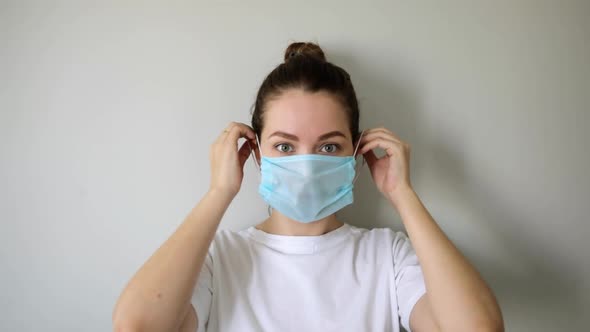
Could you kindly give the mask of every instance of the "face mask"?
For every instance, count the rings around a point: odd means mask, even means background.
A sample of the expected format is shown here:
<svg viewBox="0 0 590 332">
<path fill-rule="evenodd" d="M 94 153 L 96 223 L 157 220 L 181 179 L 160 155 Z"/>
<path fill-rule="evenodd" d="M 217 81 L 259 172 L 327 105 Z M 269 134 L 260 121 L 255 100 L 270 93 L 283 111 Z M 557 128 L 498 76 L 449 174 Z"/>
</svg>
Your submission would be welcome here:
<svg viewBox="0 0 590 332">
<path fill-rule="evenodd" d="M 356 162 L 355 158 L 358 147 L 358 143 L 352 156 L 334 156 L 318 154 L 307 154 L 278 157 L 263 157 L 261 151 L 261 162 L 260 166 L 261 180 L 258 190 L 261 196 L 270 206 L 291 219 L 304 223 L 316 221 L 332 214 L 353 202 L 353 184 L 356 180 L 355 169 Z"/>
</svg>

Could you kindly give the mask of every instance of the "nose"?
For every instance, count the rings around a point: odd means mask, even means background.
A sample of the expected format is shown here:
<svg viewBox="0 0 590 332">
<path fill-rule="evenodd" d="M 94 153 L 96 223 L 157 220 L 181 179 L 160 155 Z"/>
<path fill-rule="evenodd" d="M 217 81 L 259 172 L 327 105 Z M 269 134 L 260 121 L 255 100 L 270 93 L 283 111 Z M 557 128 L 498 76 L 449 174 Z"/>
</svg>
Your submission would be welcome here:
<svg viewBox="0 0 590 332">
<path fill-rule="evenodd" d="M 301 146 L 297 152 L 297 154 L 313 154 L 314 152 L 313 148 L 311 147 L 307 147 Z"/>
</svg>

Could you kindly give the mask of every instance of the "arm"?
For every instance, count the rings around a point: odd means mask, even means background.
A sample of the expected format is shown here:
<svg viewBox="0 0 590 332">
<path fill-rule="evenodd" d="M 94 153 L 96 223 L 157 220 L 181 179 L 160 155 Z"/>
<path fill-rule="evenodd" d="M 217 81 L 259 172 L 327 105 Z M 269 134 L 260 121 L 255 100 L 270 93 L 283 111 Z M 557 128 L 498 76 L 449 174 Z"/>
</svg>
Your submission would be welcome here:
<svg viewBox="0 0 590 332">
<path fill-rule="evenodd" d="M 401 190 L 393 204 L 400 214 L 418 258 L 423 272 L 427 290 L 426 294 L 416 305 L 410 317 L 410 325 L 413 331 L 430 331 L 422 327 L 429 321 L 435 321 L 442 331 L 503 331 L 503 323 L 500 309 L 492 292 L 480 275 L 446 236 L 427 211 L 414 191 L 406 187 Z"/>
<path fill-rule="evenodd" d="M 423 271 L 427 292 L 415 305 L 410 316 L 410 325 L 413 331 L 503 331 L 503 322 L 500 309 L 492 292 L 476 270 L 445 235 L 423 205 L 411 186 L 409 176 L 409 162 L 410 146 L 384 127 L 366 131 L 366 135 L 362 138 L 359 153 L 363 154 L 370 168 L 372 177 L 378 188 L 400 214 Z M 372 149 L 382 148 L 386 153 L 383 157 L 377 158 Z"/>
<path fill-rule="evenodd" d="M 212 179 L 209 191 L 192 210 L 180 226 L 144 264 L 128 283 L 117 302 L 113 314 L 114 329 L 118 331 L 173 331 L 194 329 L 198 318 L 190 302 L 191 295 L 208 251 L 222 217 L 231 202 L 239 190 L 241 184 L 243 166 L 250 153 L 249 144 L 243 144 L 238 152 L 237 145 L 239 137 L 254 138 L 254 134 L 248 126 L 232 123 L 211 147 L 211 163 Z"/>
<path fill-rule="evenodd" d="M 189 310 L 191 294 L 208 250 L 222 216 L 230 203 L 230 198 L 218 192 L 213 191 L 206 194 L 204 198 L 194 207 L 186 219 L 175 232 L 148 260 L 133 277 L 124 290 L 117 303 L 113 316 L 113 322 L 116 330 L 123 329 L 164 331 L 177 330 Z"/>
</svg>

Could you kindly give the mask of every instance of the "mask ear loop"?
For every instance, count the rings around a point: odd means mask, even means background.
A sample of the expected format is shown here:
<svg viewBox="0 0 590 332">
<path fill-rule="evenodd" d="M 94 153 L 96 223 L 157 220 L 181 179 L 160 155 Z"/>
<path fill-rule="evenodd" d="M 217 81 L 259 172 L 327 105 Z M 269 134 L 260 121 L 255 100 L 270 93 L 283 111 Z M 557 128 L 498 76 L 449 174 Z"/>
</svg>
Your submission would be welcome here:
<svg viewBox="0 0 590 332">
<path fill-rule="evenodd" d="M 256 156 L 253 149 L 252 148 L 249 141 L 247 141 L 250 146 L 250 152 L 252 156 L 254 162 L 256 166 L 259 170 L 258 175 L 260 180 L 261 178 L 261 167 L 256 158 Z M 260 147 L 261 147 L 260 142 L 258 138 L 258 135 L 254 136 L 256 137 L 257 144 L 261 158 L 262 158 L 262 155 Z M 271 209 L 272 209 L 270 205 L 267 205 L 267 211 L 269 216 L 271 216 Z"/>
<path fill-rule="evenodd" d="M 252 147 L 250 143 L 250 141 L 247 141 L 250 147 L 250 153 L 255 164 L 259 171 L 261 170 L 261 168 L 256 158 L 256 156 Z M 258 139 L 258 135 L 255 135 L 257 143 L 257 145 L 259 149 L 260 156 L 262 157 L 262 155 L 260 149 L 260 143 Z M 259 174 L 260 177 L 260 172 Z"/>
<path fill-rule="evenodd" d="M 362 157 L 362 163 L 359 169 L 357 171 L 355 168 L 355 176 L 353 180 L 353 182 L 354 184 L 356 180 L 360 174 L 360 170 L 361 170 L 365 163 L 365 159 L 366 158 Z M 356 161 L 357 154 L 356 156 L 356 154 L 358 149 L 360 145 L 360 142 L 365 130 L 363 130 L 360 135 L 358 140 L 357 145 L 354 151 L 353 155 Z"/>
</svg>

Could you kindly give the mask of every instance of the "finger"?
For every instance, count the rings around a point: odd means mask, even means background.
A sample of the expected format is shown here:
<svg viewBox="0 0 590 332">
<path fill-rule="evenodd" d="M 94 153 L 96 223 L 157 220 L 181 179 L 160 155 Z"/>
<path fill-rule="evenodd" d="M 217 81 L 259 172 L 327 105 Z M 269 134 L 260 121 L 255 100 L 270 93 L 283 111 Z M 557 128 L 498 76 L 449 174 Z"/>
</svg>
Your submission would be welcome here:
<svg viewBox="0 0 590 332">
<path fill-rule="evenodd" d="M 234 121 L 231 122 L 230 121 L 224 130 L 224 132 L 228 132 L 235 126 L 236 122 L 232 122 Z"/>
<path fill-rule="evenodd" d="M 367 150 L 363 150 L 366 145 L 376 140 L 383 140 L 389 142 L 392 144 L 401 146 L 405 143 L 395 140 L 393 137 L 382 132 L 372 132 L 371 134 L 363 138 L 360 143 L 359 152 Z"/>
<path fill-rule="evenodd" d="M 215 143 L 219 143 L 224 141 L 227 135 L 235 123 L 234 122 L 230 122 L 226 127 L 219 135 L 216 140 Z"/>
<path fill-rule="evenodd" d="M 363 136 L 363 137 L 372 136 L 377 134 L 380 133 L 380 134 L 389 136 L 394 140 L 398 141 L 403 142 L 399 137 L 390 130 L 386 128 L 382 127 L 378 127 L 380 128 L 375 128 L 367 130 Z"/>
<path fill-rule="evenodd" d="M 396 149 L 398 149 L 399 143 L 381 138 L 376 138 L 366 143 L 362 148 L 359 153 L 364 155 L 367 151 L 372 150 L 376 148 L 380 148 L 384 150 L 388 156 L 392 156 L 396 153 Z"/>
<path fill-rule="evenodd" d="M 224 131 L 221 133 L 220 133 L 214 142 L 214 144 L 217 144 L 223 142 L 227 133 Z"/>
<path fill-rule="evenodd" d="M 379 132 L 389 133 L 394 134 L 390 130 L 384 127 L 378 127 L 376 128 L 372 128 L 366 131 L 366 133 Z M 397 137 L 395 134 L 393 135 Z"/>
<path fill-rule="evenodd" d="M 363 141 L 365 142 L 374 138 L 377 137 L 386 139 L 399 142 L 400 143 L 404 143 L 397 136 L 390 131 L 387 130 L 383 128 L 377 128 L 365 134 L 361 140 L 361 145 Z"/>
<path fill-rule="evenodd" d="M 231 128 L 226 136 L 224 141 L 226 141 L 237 142 L 240 137 L 243 137 L 249 139 L 255 139 L 255 133 L 253 129 L 249 126 L 242 123 L 234 123 L 234 124 Z"/>
<path fill-rule="evenodd" d="M 404 143 L 395 137 L 392 133 L 384 131 L 374 131 L 372 132 L 367 134 L 361 139 L 361 143 L 369 141 L 376 138 L 381 138 L 389 140 L 398 142 L 399 143 Z"/>
<path fill-rule="evenodd" d="M 371 149 L 364 154 L 363 155 L 369 167 L 372 168 L 375 163 L 378 159 L 375 154 Z"/>
<path fill-rule="evenodd" d="M 238 152 L 239 158 L 239 162 L 242 169 L 243 169 L 245 163 L 249 157 L 251 152 L 251 147 L 248 141 L 245 141 L 240 148 Z"/>
</svg>

